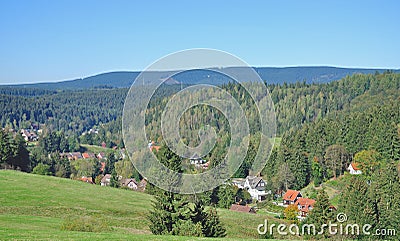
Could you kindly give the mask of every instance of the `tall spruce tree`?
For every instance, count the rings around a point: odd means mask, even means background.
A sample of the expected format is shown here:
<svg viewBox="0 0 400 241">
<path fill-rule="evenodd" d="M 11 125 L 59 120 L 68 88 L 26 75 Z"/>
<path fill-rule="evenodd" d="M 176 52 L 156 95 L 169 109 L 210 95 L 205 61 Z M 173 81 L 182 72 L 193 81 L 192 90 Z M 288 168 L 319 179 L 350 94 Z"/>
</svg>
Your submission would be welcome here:
<svg viewBox="0 0 400 241">
<path fill-rule="evenodd" d="M 374 221 L 377 222 L 376 227 L 382 229 L 394 229 L 398 232 L 396 236 L 379 236 L 383 239 L 399 240 L 400 234 L 398 229 L 400 226 L 400 183 L 398 171 L 397 171 L 395 162 L 389 163 L 375 174 L 376 176 L 372 182 L 371 187 L 371 194 L 376 198 L 372 201 L 376 202 L 374 206 L 375 210 L 375 217 Z"/>
<path fill-rule="evenodd" d="M 317 231 L 321 230 L 322 225 L 327 224 L 331 221 L 332 223 L 334 220 L 334 214 L 331 209 L 330 207 L 329 198 L 325 190 L 321 188 L 318 192 L 318 193 L 314 207 L 311 211 L 308 218 L 307 217 L 307 222 L 315 225 Z M 328 233 L 326 231 L 323 236 L 328 237 Z"/>
</svg>

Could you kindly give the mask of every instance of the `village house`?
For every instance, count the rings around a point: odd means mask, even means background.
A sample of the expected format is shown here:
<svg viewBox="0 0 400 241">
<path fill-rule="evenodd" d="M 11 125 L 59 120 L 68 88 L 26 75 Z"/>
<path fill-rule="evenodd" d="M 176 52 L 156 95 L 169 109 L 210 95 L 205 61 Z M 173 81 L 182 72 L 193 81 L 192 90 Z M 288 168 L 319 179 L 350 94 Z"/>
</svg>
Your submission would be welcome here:
<svg viewBox="0 0 400 241">
<path fill-rule="evenodd" d="M 299 215 L 302 217 L 306 217 L 310 211 L 314 208 L 314 205 L 316 201 L 313 199 L 306 198 L 300 197 L 300 199 L 299 197 L 295 203 L 295 204 L 298 208 L 299 212 Z"/>
<path fill-rule="evenodd" d="M 20 129 L 22 130 L 20 131 L 22 136 L 26 142 L 31 142 L 38 141 L 38 137 L 37 134 L 32 131 L 24 129 Z"/>
<path fill-rule="evenodd" d="M 283 197 L 283 205 L 290 205 L 295 204 L 298 199 L 302 197 L 301 193 L 300 192 L 295 190 L 289 190 L 291 189 L 287 190 Z"/>
<path fill-rule="evenodd" d="M 80 180 L 87 183 L 92 184 L 94 184 L 92 177 L 90 177 L 82 176 Z"/>
<path fill-rule="evenodd" d="M 104 171 L 106 167 L 106 163 L 104 162 L 100 162 L 100 166 L 101 164 L 100 168 L 100 172 L 104 172 Z"/>
<path fill-rule="evenodd" d="M 82 156 L 84 159 L 95 158 L 95 155 L 93 153 L 89 153 L 85 152 L 86 153 L 82 153 Z"/>
<path fill-rule="evenodd" d="M 351 175 L 357 175 L 362 174 L 362 172 L 360 168 L 359 169 L 358 164 L 353 162 L 354 163 L 350 163 L 349 167 L 347 169 Z"/>
<path fill-rule="evenodd" d="M 142 179 L 138 184 L 138 190 L 144 192 L 146 188 L 147 184 L 147 180 L 146 179 Z"/>
<path fill-rule="evenodd" d="M 230 208 L 231 211 L 243 212 L 248 213 L 254 213 L 254 214 L 256 213 L 255 209 L 251 207 L 246 205 L 246 206 L 236 204 L 232 204 Z"/>
<path fill-rule="evenodd" d="M 204 160 L 200 157 L 199 156 L 196 152 L 192 157 L 189 158 L 190 162 L 190 164 L 194 165 L 199 164 L 203 164 L 207 162 L 208 161 Z"/>
<path fill-rule="evenodd" d="M 200 157 L 199 156 L 196 152 L 192 157 L 189 158 L 189 161 L 191 165 L 195 165 L 196 168 L 207 169 L 209 166 L 210 162 L 205 160 Z"/>
<path fill-rule="evenodd" d="M 104 152 L 100 152 L 97 156 L 98 159 L 105 159 L 106 158 L 106 154 Z"/>
<path fill-rule="evenodd" d="M 121 181 L 121 185 L 122 187 L 126 187 L 133 190 L 137 190 L 138 189 L 138 185 L 135 179 L 129 178 L 131 179 L 122 179 Z"/>
<path fill-rule="evenodd" d="M 70 157 L 69 160 L 70 158 L 74 160 L 82 159 L 83 158 L 81 153 L 79 152 L 72 152 L 74 153 L 70 153 Z"/>
<path fill-rule="evenodd" d="M 88 134 L 98 134 L 99 133 L 98 129 L 90 129 L 88 132 Z"/>
<path fill-rule="evenodd" d="M 112 174 L 106 174 L 101 180 L 101 186 L 108 186 L 110 185 L 111 175 Z"/>
<path fill-rule="evenodd" d="M 154 141 L 150 141 L 148 144 L 148 148 L 149 146 L 150 151 L 156 150 L 158 152 L 161 147 L 160 146 L 156 146 Z"/>
<path fill-rule="evenodd" d="M 252 176 L 248 176 L 244 179 L 233 179 L 231 183 L 239 188 L 244 189 L 248 191 L 252 198 L 258 201 L 262 201 L 265 200 L 267 195 L 271 193 L 271 191 L 266 191 L 266 182 L 260 177 Z"/>
</svg>

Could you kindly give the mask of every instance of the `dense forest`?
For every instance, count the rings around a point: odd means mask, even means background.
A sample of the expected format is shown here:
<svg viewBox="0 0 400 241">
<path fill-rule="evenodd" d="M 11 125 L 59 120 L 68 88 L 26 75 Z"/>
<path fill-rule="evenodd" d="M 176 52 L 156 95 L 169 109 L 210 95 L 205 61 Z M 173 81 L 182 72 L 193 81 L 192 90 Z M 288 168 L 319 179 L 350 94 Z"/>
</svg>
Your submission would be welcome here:
<svg viewBox="0 0 400 241">
<path fill-rule="evenodd" d="M 318 187 L 329 181 L 345 176 L 338 204 L 339 209 L 352 217 L 354 222 L 365 223 L 372 222 L 375 228 L 381 226 L 394 227 L 398 226 L 399 205 L 400 195 L 398 191 L 400 167 L 400 75 L 388 71 L 381 74 L 356 74 L 333 82 L 322 84 L 310 84 L 303 82 L 267 85 L 275 108 L 277 127 L 277 142 L 261 173 L 250 173 L 250 168 L 259 149 L 269 149 L 260 145 L 260 117 L 252 99 L 242 86 L 234 83 L 221 84 L 221 88 L 233 96 L 242 108 L 249 123 L 250 134 L 249 145 L 244 161 L 233 177 L 245 177 L 250 174 L 262 175 L 272 193 L 276 194 L 289 189 L 301 189 L 311 185 Z M 0 122 L 3 128 L 0 132 L 0 166 L 40 174 L 71 178 L 90 175 L 97 184 L 105 173 L 112 173 L 112 186 L 118 187 L 117 176 L 138 179 L 142 178 L 128 158 L 119 157 L 113 149 L 124 150 L 121 127 L 123 106 L 129 89 L 97 89 L 58 91 L 11 87 L 0 88 Z M 213 208 L 208 214 L 204 210 L 204 205 L 215 205 L 222 208 L 229 208 L 236 196 L 246 203 L 252 199 L 247 192 L 227 184 L 198 195 L 197 199 L 170 194 L 150 184 L 145 191 L 156 196 L 155 209 L 150 216 L 152 233 L 162 233 L 213 236 L 224 236 L 225 232 Z M 199 145 L 198 131 L 207 124 L 216 130 L 216 144 L 206 157 L 212 167 L 221 163 L 231 140 L 230 125 L 219 109 L 200 104 L 183 113 L 178 124 L 181 137 L 187 146 Z M 156 92 L 146 109 L 146 134 L 161 147 L 156 154 L 161 162 L 179 172 L 194 173 L 202 171 L 185 164 L 185 160 L 174 154 L 165 144 L 161 129 L 162 112 L 173 95 L 186 86 L 180 85 L 163 85 Z M 104 146 L 107 150 L 106 167 L 102 168 L 98 159 L 85 159 L 70 161 L 60 154 L 82 150 L 82 145 Z M 320 222 L 320 217 L 325 215 L 330 203 L 322 190 L 317 197 L 318 205 L 309 220 Z M 21 129 L 41 130 L 38 141 L 27 146 L 20 133 Z M 345 172 L 351 162 L 356 162 L 364 173 L 359 176 L 346 177 Z M 170 215 L 169 225 L 160 225 L 159 215 Z M 180 218 L 175 220 L 163 207 L 169 206 Z M 195 216 L 181 216 L 182 212 L 191 213 Z M 203 223 L 196 219 L 196 215 L 203 216 Z M 208 230 L 214 224 L 219 230 Z M 359 203 L 355 206 L 349 207 L 348 203 Z M 174 229 L 172 225 L 183 225 Z M 138 154 L 132 158 L 142 158 Z"/>
<path fill-rule="evenodd" d="M 37 89 L 11 88 L 0 88 L 0 126 L 17 129 L 29 127 L 31 123 L 37 123 L 46 124 L 48 129 L 78 134 L 88 130 L 94 126 L 117 120 L 122 114 L 123 105 L 128 89 L 92 89 L 77 91 L 70 91 L 56 92 Z M 388 72 L 384 74 L 372 74 L 366 75 L 356 74 L 337 81 L 325 84 L 308 84 L 300 82 L 294 84 L 268 85 L 271 97 L 274 103 L 277 117 L 278 136 L 293 128 L 298 128 L 303 124 L 323 118 L 328 115 L 334 115 L 339 111 L 346 111 L 361 110 L 370 107 L 363 102 L 368 102 L 372 104 L 383 103 L 387 98 L 396 99 L 399 95 L 399 75 Z M 178 91 L 183 86 L 177 85 L 162 87 L 157 96 L 160 101 L 151 105 L 159 109 L 166 104 L 160 99 Z M 221 86 L 235 96 L 239 97 L 238 101 L 247 102 L 248 96 L 243 94 L 244 90 L 233 84 L 226 84 Z"/>
<path fill-rule="evenodd" d="M 308 84 L 301 82 L 293 84 L 267 85 L 274 103 L 277 120 L 277 135 L 282 138 L 281 147 L 273 150 L 272 157 L 268 164 L 270 168 L 262 174 L 271 176 L 279 171 L 275 167 L 287 162 L 289 171 L 297 177 L 287 187 L 301 188 L 316 178 L 312 174 L 312 164 L 321 166 L 321 180 L 343 173 L 344 167 L 356 153 L 365 149 L 373 149 L 381 153 L 384 158 L 396 159 L 398 154 L 398 138 L 400 82 L 400 75 L 388 71 L 382 74 L 356 74 L 334 82 L 323 84 Z M 90 89 L 83 91 L 67 91 L 59 92 L 43 90 L 3 87 L 0 93 L 0 122 L 2 126 L 11 129 L 31 128 L 32 124 L 39 124 L 45 127 L 44 140 L 48 133 L 57 132 L 63 141 L 71 144 L 56 151 L 75 151 L 79 149 L 79 143 L 95 145 L 99 145 L 104 142 L 110 147 L 115 146 L 123 147 L 121 131 L 121 117 L 127 89 Z M 181 135 L 189 146 L 195 146 L 198 142 L 198 129 L 208 123 L 217 131 L 217 144 L 207 158 L 216 164 L 225 154 L 224 150 L 230 140 L 229 127 L 225 118 L 217 109 L 205 106 L 198 106 L 184 113 L 179 124 L 181 128 Z M 248 175 L 248 169 L 258 148 L 259 116 L 250 97 L 240 85 L 229 83 L 220 86 L 235 97 L 245 111 L 245 115 L 249 121 L 251 134 L 250 149 L 243 165 L 236 174 L 237 178 Z M 153 97 L 146 112 L 146 127 L 147 135 L 159 144 L 163 143 L 160 120 L 162 112 L 170 96 L 182 89 L 182 85 L 162 85 Z M 325 162 L 326 151 L 329 146 L 345 152 L 349 156 L 339 169 Z M 99 129 L 97 134 L 86 132 L 93 128 Z"/>
</svg>

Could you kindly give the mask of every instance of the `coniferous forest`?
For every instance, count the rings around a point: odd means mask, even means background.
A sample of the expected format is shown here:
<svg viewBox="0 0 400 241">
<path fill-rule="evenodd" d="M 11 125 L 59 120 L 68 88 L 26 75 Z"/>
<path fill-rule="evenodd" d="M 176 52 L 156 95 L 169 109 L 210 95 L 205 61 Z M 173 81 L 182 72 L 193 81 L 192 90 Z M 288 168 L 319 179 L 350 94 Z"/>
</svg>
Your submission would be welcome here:
<svg viewBox="0 0 400 241">
<path fill-rule="evenodd" d="M 300 190 L 308 186 L 323 187 L 328 182 L 341 182 L 338 186 L 340 193 L 336 201 L 337 210 L 344 212 L 354 221 L 361 224 L 369 223 L 375 227 L 399 227 L 400 207 L 400 74 L 388 71 L 384 73 L 368 74 L 355 74 L 336 81 L 320 84 L 309 84 L 305 82 L 274 84 L 266 83 L 275 106 L 277 129 L 277 135 L 271 155 L 261 173 L 248 173 L 260 145 L 259 130 L 260 120 L 251 98 L 240 85 L 233 83 L 222 84 L 221 87 L 235 97 L 244 110 L 250 125 L 250 146 L 244 161 L 233 177 L 246 178 L 249 174 L 262 176 L 271 192 L 271 201 L 278 194 L 289 189 Z M 116 150 L 123 150 L 124 146 L 121 130 L 122 112 L 128 88 L 106 88 L 71 90 L 49 90 L 12 87 L 0 87 L 0 123 L 3 128 L 0 132 L 0 164 L 2 168 L 13 169 L 40 174 L 71 178 L 85 175 L 97 180 L 99 176 L 107 174 L 118 175 L 126 178 L 135 177 L 138 181 L 142 178 L 125 155 L 116 155 Z M 188 201 L 181 196 L 162 191 L 150 184 L 147 192 L 156 196 L 155 209 L 150 213 L 151 231 L 156 234 L 168 234 L 212 237 L 225 236 L 225 230 L 220 224 L 215 209 L 204 211 L 204 206 L 214 205 L 223 208 L 229 208 L 234 201 L 231 197 L 240 195 L 244 201 L 248 195 L 224 185 Z M 219 110 L 205 106 L 197 106 L 183 114 L 179 124 L 182 138 L 190 146 L 196 146 L 199 141 L 197 134 L 199 129 L 206 124 L 213 127 L 217 134 L 216 144 L 206 158 L 212 168 L 221 163 L 231 138 L 227 121 Z M 163 85 L 152 99 L 146 111 L 146 134 L 161 148 L 157 153 L 166 166 L 171 166 L 179 172 L 194 173 L 201 171 L 192 167 L 176 156 L 165 146 L 161 130 L 161 114 L 172 94 L 182 89 L 182 85 Z M 86 146 L 103 146 L 109 149 L 105 168 L 95 160 L 85 162 L 79 161 L 70 162 L 62 153 L 81 151 Z M 330 205 L 316 207 L 309 219 L 318 222 L 323 218 L 330 219 L 323 210 Z M 22 130 L 39 131 L 37 141 L 26 143 L 20 134 Z M 362 171 L 362 175 L 346 175 L 349 163 L 357 163 Z M 330 202 L 323 192 L 313 195 L 321 205 Z M 168 214 L 164 211 L 166 204 L 173 212 Z M 167 215 L 169 221 L 158 219 L 163 215 Z M 389 237 L 376 236 L 385 240 Z M 192 206 L 184 202 L 192 202 Z M 398 235 L 390 238 L 397 239 Z"/>
</svg>

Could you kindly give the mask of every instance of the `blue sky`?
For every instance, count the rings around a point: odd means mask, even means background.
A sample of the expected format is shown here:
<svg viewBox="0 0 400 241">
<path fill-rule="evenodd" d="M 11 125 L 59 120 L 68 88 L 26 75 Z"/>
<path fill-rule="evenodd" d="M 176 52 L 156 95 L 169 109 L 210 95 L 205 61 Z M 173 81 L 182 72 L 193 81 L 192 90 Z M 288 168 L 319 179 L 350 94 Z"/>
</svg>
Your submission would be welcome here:
<svg viewBox="0 0 400 241">
<path fill-rule="evenodd" d="M 234 54 L 253 66 L 299 66 L 322 65 L 327 66 L 400 68 L 400 31 L 398 31 L 400 22 L 400 1 L 371 1 L 367 0 L 347 1 L 338 0 L 332 1 L 204 1 L 110 1 L 100 0 L 36 1 L 2 0 L 0 6 L 0 83 L 19 83 L 53 81 L 88 76 L 98 73 L 117 70 L 141 70 L 162 56 L 177 51 L 189 48 L 210 48 L 223 50 Z"/>
</svg>

